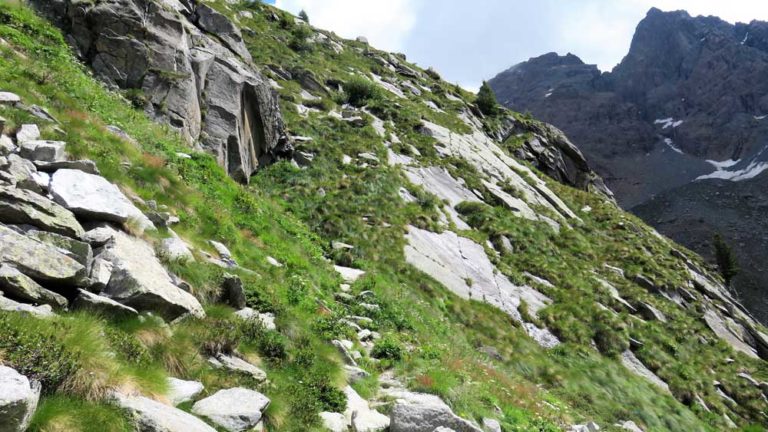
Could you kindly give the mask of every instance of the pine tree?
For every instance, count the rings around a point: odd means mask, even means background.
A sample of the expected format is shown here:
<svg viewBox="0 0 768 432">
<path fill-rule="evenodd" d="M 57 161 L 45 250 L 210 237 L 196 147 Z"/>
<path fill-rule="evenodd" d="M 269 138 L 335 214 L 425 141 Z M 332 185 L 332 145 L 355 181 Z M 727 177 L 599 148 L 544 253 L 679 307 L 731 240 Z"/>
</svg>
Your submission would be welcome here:
<svg viewBox="0 0 768 432">
<path fill-rule="evenodd" d="M 719 271 L 723 277 L 727 286 L 730 286 L 732 279 L 739 271 L 737 260 L 730 246 L 725 242 L 720 234 L 716 234 L 713 242 L 716 262 Z"/>
<path fill-rule="evenodd" d="M 499 106 L 493 91 L 486 81 L 484 81 L 478 93 L 477 100 L 476 102 L 478 107 L 483 114 L 492 116 L 498 113 L 499 109 Z"/>
<path fill-rule="evenodd" d="M 308 15 L 305 10 L 301 10 L 298 15 L 298 17 L 307 23 L 309 23 L 309 19 Z"/>
</svg>

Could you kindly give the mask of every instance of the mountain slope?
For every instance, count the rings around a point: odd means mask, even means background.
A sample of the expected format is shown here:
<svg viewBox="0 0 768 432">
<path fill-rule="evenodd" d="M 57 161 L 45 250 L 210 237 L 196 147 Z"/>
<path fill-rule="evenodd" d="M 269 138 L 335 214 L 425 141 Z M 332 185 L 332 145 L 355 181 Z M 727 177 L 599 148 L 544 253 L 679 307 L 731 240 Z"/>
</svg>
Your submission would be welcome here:
<svg viewBox="0 0 768 432">
<path fill-rule="evenodd" d="M 500 74 L 490 82 L 501 100 L 512 109 L 527 111 L 563 129 L 585 153 L 624 207 L 630 209 L 642 205 L 645 220 L 700 253 L 707 255 L 711 246 L 704 241 L 720 231 L 744 258 L 742 275 L 736 279 L 736 286 L 747 304 L 764 321 L 766 306 L 759 286 L 765 285 L 764 260 L 748 258 L 754 250 L 738 245 L 760 226 L 741 220 L 720 221 L 715 215 L 681 211 L 682 207 L 656 206 L 651 214 L 645 204 L 658 195 L 669 197 L 680 196 L 687 200 L 701 198 L 692 208 L 727 209 L 733 202 L 729 198 L 720 199 L 717 178 L 735 182 L 728 188 L 737 191 L 758 190 L 757 185 L 747 185 L 766 168 L 764 152 L 768 131 L 764 113 L 768 110 L 768 89 L 761 77 L 768 71 L 768 54 L 764 37 L 767 24 L 762 22 L 732 25 L 714 17 L 692 17 L 684 12 L 666 12 L 652 8 L 638 26 L 628 54 L 612 72 L 602 73 L 593 65 L 586 65 L 574 55 L 559 56 L 553 53 L 529 60 Z M 706 230 L 693 238 L 673 231 L 670 225 L 656 225 L 656 220 L 711 219 Z M 686 193 L 707 188 L 706 196 Z"/>
<path fill-rule="evenodd" d="M 245 46 L 278 90 L 281 117 L 297 145 L 294 158 L 261 167 L 248 186 L 232 181 L 225 160 L 190 147 L 183 136 L 152 121 L 123 98 L 136 92 L 105 90 L 75 61 L 63 36 L 23 6 L 3 4 L 0 10 L 0 36 L 3 40 L 0 73 L 4 89 L 21 95 L 22 103 L 3 108 L 7 138 L 18 144 L 25 124 L 40 124 L 43 138 L 62 136 L 71 159 L 87 157 L 147 215 L 166 212 L 181 219 L 172 229 L 189 245 L 196 262 L 162 261 L 204 307 L 204 313 L 167 323 L 146 314 L 154 304 L 135 304 L 143 316 L 130 318 L 55 309 L 57 316 L 39 319 L 14 311 L 0 313 L 0 361 L 43 383 L 43 396 L 31 430 L 133 430 L 134 418 L 115 408 L 118 404 L 138 413 L 155 402 L 132 399 L 136 393 L 169 403 L 167 376 L 200 381 L 206 388 L 197 400 L 237 386 L 259 391 L 272 401 L 260 421 L 269 430 L 323 430 L 321 417 L 354 423 L 358 430 L 391 421 L 390 431 L 411 423 L 430 431 L 437 427 L 420 413 L 438 411 L 437 421 L 456 430 L 478 430 L 484 419 L 499 421 L 503 430 L 569 430 L 573 424 L 596 421 L 609 431 L 630 420 L 647 430 L 721 430 L 734 421 L 741 426 L 762 422 L 763 395 L 758 383 L 768 379 L 764 330 L 747 315 L 696 257 L 661 237 L 599 193 L 599 181 L 572 148 L 545 125 L 508 111 L 487 119 L 473 114 L 473 97 L 396 56 L 314 29 L 285 13 L 260 4 L 211 2 L 213 8 L 241 25 Z M 119 239 L 159 247 L 174 235 L 164 226 L 140 236 L 133 222 L 111 228 Z M 216 370 L 207 358 L 231 355 L 262 367 L 268 380 Z M 240 322 L 237 283 L 224 272 L 239 276 L 248 307 L 275 315 L 276 330 L 265 329 L 261 318 Z M 198 425 L 201 419 L 180 412 L 201 413 L 188 402 L 168 412 Z M 32 104 L 46 107 L 59 124 L 29 114 Z M 535 165 L 582 189 L 563 185 L 538 172 Z M 111 294 L 109 289 L 90 285 L 94 293 Z M 17 180 L 12 190 L 24 190 L 28 183 Z M 78 223 L 93 228 L 80 213 Z M 63 292 L 73 287 L 45 285 Z M 113 135 L 115 123 L 126 134 Z M 2 227 L 19 224 L 4 218 Z M 33 235 L 17 227 L 22 238 Z"/>
</svg>

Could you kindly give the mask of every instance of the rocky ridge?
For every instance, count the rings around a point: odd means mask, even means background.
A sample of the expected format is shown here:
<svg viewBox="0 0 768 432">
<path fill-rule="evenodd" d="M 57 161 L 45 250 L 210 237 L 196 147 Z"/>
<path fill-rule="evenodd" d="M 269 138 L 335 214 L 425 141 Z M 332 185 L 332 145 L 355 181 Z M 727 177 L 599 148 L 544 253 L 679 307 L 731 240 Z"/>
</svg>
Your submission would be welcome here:
<svg viewBox="0 0 768 432">
<path fill-rule="evenodd" d="M 758 79 L 768 68 L 764 22 L 730 24 L 716 17 L 693 17 L 683 11 L 664 12 L 653 7 L 638 25 L 627 56 L 611 72 L 603 72 L 572 54 L 561 56 L 551 53 L 528 60 L 501 73 L 490 81 L 501 102 L 512 109 L 525 111 L 564 130 L 585 154 L 624 208 L 631 209 L 662 232 L 707 257 L 711 256 L 711 241 L 714 233 L 720 232 L 735 248 L 743 270 L 734 283 L 746 303 L 761 320 L 765 320 L 767 307 L 760 293 L 766 281 L 765 262 L 752 252 L 764 245 L 762 224 L 748 217 L 740 218 L 732 213 L 750 214 L 750 209 L 765 199 L 757 184 L 766 166 L 764 152 L 768 123 L 764 122 L 768 91 L 763 80 Z"/>
</svg>

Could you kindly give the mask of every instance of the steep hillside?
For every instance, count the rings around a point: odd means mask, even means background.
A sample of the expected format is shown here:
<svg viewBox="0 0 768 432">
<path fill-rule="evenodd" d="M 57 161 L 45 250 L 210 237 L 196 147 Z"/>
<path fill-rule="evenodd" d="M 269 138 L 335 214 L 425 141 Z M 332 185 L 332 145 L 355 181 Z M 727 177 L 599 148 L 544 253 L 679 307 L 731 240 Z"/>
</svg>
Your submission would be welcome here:
<svg viewBox="0 0 768 432">
<path fill-rule="evenodd" d="M 727 211 L 737 202 L 736 212 L 748 212 L 751 205 L 746 199 L 731 199 L 760 190 L 758 178 L 766 167 L 768 92 L 763 76 L 768 72 L 768 42 L 765 37 L 768 24 L 756 21 L 733 25 L 714 17 L 692 17 L 683 11 L 669 12 L 651 9 L 638 26 L 628 54 L 613 71 L 604 73 L 571 54 L 564 56 L 550 53 L 515 66 L 489 81 L 500 99 L 509 108 L 528 112 L 563 129 L 585 153 L 625 209 L 636 209 L 646 221 L 699 253 L 709 254 L 714 233 L 719 232 L 737 249 L 743 271 L 734 283 L 745 302 L 762 321 L 768 319 L 768 307 L 761 287 L 768 283 L 764 269 L 768 263 L 754 254 L 756 243 L 743 240 L 749 237 L 765 237 L 762 226 L 746 220 L 720 217 L 720 211 Z M 697 228 L 675 231 L 672 224 L 657 221 L 707 220 Z M 673 201 L 676 196 L 693 204 L 660 206 L 659 202 Z M 759 191 L 752 202 L 765 200 L 765 194 Z M 722 189 L 718 179 L 734 183 Z M 719 210 L 711 213 L 702 212 L 703 208 Z"/>
<path fill-rule="evenodd" d="M 619 209 L 579 151 L 557 129 L 506 109 L 491 117 L 480 116 L 471 95 L 397 56 L 317 29 L 281 11 L 257 3 L 127 0 L 86 2 L 63 0 L 39 3 L 43 17 L 55 10 L 57 29 L 26 6 L 11 1 L 0 4 L 0 75 L 3 124 L 0 164 L 0 397 L 0 429 L 115 431 L 307 430 L 360 431 L 555 431 L 610 430 L 679 431 L 759 430 L 765 422 L 768 337 L 699 259 Z M 141 75 L 147 82 L 110 81 L 107 71 L 123 71 L 88 54 L 83 41 L 98 41 L 94 50 L 111 59 L 126 57 L 137 70 L 145 57 L 191 68 L 194 78 L 170 68 Z M 178 106 L 199 106 L 202 131 L 226 117 L 229 127 L 216 129 L 227 145 L 201 132 L 198 141 L 168 102 L 152 103 L 160 88 L 177 98 L 188 85 L 196 86 Z M 220 86 L 199 68 L 219 63 L 247 76 L 249 85 Z M 246 170 L 244 160 L 229 155 L 272 154 Z M 185 63 L 200 58 L 198 50 L 214 51 L 212 62 Z M 176 29 L 177 38 L 155 38 L 157 29 Z M 213 27 L 199 34 L 202 13 Z"/>
</svg>

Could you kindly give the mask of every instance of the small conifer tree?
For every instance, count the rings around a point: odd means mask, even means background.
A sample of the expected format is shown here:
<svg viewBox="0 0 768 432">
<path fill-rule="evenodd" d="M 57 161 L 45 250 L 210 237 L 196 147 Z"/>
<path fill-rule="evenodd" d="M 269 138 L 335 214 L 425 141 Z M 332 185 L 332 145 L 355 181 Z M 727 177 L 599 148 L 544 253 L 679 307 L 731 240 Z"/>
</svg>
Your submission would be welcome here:
<svg viewBox="0 0 768 432">
<path fill-rule="evenodd" d="M 738 274 L 739 270 L 736 257 L 730 246 L 725 242 L 720 234 L 716 234 L 713 241 L 716 263 L 719 271 L 723 277 L 727 286 L 730 286 L 732 279 Z"/>
<path fill-rule="evenodd" d="M 476 102 L 478 107 L 483 114 L 491 116 L 497 114 L 499 110 L 499 106 L 493 91 L 486 81 L 484 81 L 478 93 L 477 100 Z"/>
<path fill-rule="evenodd" d="M 301 10 L 298 15 L 299 18 L 308 23 L 309 23 L 309 19 L 308 15 L 305 10 Z"/>
</svg>

